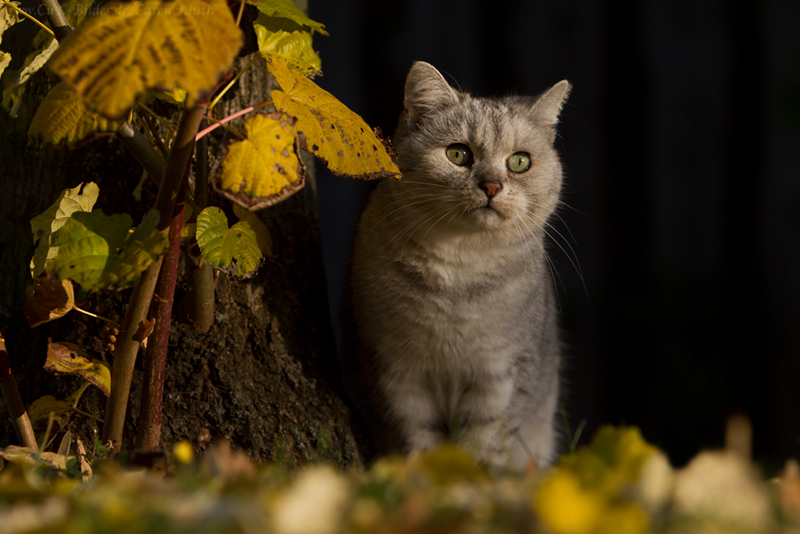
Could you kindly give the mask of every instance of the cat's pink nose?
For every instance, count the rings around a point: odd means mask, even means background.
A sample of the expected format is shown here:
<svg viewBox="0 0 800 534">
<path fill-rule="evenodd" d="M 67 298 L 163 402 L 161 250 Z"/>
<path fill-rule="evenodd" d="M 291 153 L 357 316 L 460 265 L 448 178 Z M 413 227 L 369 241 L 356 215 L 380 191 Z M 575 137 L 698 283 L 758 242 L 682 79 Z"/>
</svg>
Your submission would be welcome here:
<svg viewBox="0 0 800 534">
<path fill-rule="evenodd" d="M 492 198 L 502 189 L 501 183 L 497 182 L 483 182 L 478 185 L 484 190 L 487 197 Z"/>
</svg>

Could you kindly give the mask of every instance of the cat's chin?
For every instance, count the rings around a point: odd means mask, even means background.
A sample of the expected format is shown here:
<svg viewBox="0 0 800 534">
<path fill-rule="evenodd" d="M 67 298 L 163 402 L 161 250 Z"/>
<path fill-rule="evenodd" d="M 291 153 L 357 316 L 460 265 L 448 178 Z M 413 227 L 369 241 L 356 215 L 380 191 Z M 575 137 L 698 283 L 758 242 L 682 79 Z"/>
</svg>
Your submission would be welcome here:
<svg viewBox="0 0 800 534">
<path fill-rule="evenodd" d="M 489 205 L 485 205 L 474 208 L 467 213 L 467 219 L 479 229 L 495 229 L 506 225 L 508 221 L 508 216 L 495 207 Z"/>
</svg>

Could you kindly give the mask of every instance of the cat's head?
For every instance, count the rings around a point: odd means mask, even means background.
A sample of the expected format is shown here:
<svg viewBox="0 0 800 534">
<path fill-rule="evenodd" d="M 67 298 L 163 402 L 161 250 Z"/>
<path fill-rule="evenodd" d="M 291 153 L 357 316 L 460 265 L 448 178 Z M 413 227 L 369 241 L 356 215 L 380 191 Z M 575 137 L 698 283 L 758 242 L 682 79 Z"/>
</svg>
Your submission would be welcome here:
<svg viewBox="0 0 800 534">
<path fill-rule="evenodd" d="M 570 84 L 564 79 L 537 97 L 476 98 L 452 88 L 438 71 L 428 63 L 417 62 L 412 67 L 406 79 L 404 109 L 394 139 L 399 155 L 399 166 L 405 178 L 393 188 L 411 216 L 427 219 L 428 225 L 469 231 L 506 228 L 510 231 L 542 229 L 557 205 L 562 181 L 562 168 L 553 143 L 559 114 L 570 90 Z"/>
</svg>

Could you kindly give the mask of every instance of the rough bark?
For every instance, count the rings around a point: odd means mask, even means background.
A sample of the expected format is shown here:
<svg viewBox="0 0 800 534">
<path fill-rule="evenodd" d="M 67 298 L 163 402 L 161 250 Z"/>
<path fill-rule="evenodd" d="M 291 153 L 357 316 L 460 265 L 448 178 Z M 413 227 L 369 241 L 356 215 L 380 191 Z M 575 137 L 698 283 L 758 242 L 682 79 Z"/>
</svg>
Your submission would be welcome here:
<svg viewBox="0 0 800 534">
<path fill-rule="evenodd" d="M 192 440 L 203 429 L 209 429 L 213 439 L 226 438 L 258 460 L 279 460 L 292 465 L 325 458 L 343 467 L 362 465 L 338 377 L 334 341 L 330 326 L 318 228 L 315 181 L 311 172 L 304 190 L 280 204 L 259 212 L 270 231 L 274 249 L 255 277 L 244 282 L 221 273 L 216 280 L 216 321 L 208 333 L 200 334 L 173 319 L 164 388 L 163 445 L 182 439 Z M 78 378 L 52 376 L 42 370 L 48 339 L 82 344 L 101 354 L 100 321 L 75 313 L 31 330 L 22 316 L 25 286 L 29 283 L 28 264 L 33 250 L 29 219 L 49 207 L 63 188 L 94 180 L 102 192 L 96 207 L 108 213 L 129 212 L 137 222 L 154 200 L 154 187 L 147 183 L 140 203 L 130 195 L 141 178 L 141 168 L 112 136 L 73 150 L 56 149 L 33 142 L 24 135 L 33 110 L 53 81 L 47 73 L 38 73 L 32 81 L 21 116 L 15 120 L 0 110 L 0 177 L 3 193 L 0 197 L 0 327 L 5 336 L 23 399 L 27 405 L 45 394 L 63 398 L 79 386 Z M 269 99 L 270 81 L 262 62 L 240 79 L 233 93 L 217 106 L 217 118 L 239 108 Z M 120 322 L 130 290 L 101 292 L 92 295 L 81 306 Z M 141 388 L 141 357 L 136 363 L 124 439 L 130 447 L 133 438 Z M 89 388 L 78 407 L 102 418 L 105 399 L 99 391 Z M 221 146 L 230 134 L 219 128 L 210 138 L 212 174 L 223 153 Z M 0 406 L 0 447 L 17 442 L 5 408 Z M 72 418 L 72 428 L 86 434 L 98 423 L 77 415 Z M 180 284 L 174 299 L 178 302 L 187 289 Z M 227 201 L 212 196 L 211 202 L 224 206 Z M 237 65 L 244 66 L 248 58 L 240 58 Z"/>
</svg>

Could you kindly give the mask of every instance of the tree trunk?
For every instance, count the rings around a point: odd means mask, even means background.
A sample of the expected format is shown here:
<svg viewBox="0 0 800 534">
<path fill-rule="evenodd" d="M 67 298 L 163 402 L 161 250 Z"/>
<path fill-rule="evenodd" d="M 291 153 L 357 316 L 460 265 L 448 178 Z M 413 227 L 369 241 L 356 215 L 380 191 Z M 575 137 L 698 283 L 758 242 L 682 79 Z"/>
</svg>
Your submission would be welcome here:
<svg viewBox="0 0 800 534">
<path fill-rule="evenodd" d="M 173 316 L 165 381 L 162 443 L 166 446 L 180 439 L 192 440 L 208 428 L 213 441 L 224 437 L 259 461 L 276 460 L 292 464 L 324 459 L 341 466 L 360 466 L 362 461 L 339 379 L 334 340 L 330 324 L 318 226 L 313 165 L 309 165 L 305 189 L 283 202 L 258 213 L 270 231 L 272 251 L 254 278 L 242 281 L 221 272 L 216 279 L 216 319 L 209 332 L 200 335 Z M 64 188 L 95 180 L 102 193 L 96 207 L 110 213 L 129 212 L 137 222 L 153 202 L 154 186 L 147 182 L 140 203 L 132 196 L 143 171 L 115 137 L 106 137 L 70 151 L 41 145 L 27 138 L 25 131 L 35 109 L 54 80 L 45 72 L 39 72 L 31 81 L 18 119 L 0 111 L 0 211 L 4 220 L 0 228 L 0 324 L 23 399 L 27 405 L 46 394 L 63 399 L 80 385 L 79 378 L 51 376 L 42 369 L 48 339 L 82 344 L 98 353 L 103 353 L 99 332 L 102 322 L 76 312 L 31 330 L 22 315 L 25 286 L 31 283 L 28 267 L 33 248 L 29 220 L 46 209 Z M 232 94 L 217 106 L 215 116 L 220 118 L 242 107 L 268 100 L 272 83 L 261 61 L 240 79 Z M 123 316 L 130 290 L 92 293 L 82 307 L 119 322 Z M 142 361 L 138 361 L 130 398 L 124 441 L 131 447 L 140 403 Z M 99 391 L 90 387 L 77 407 L 102 419 L 105 399 Z M 229 135 L 224 129 L 216 130 L 209 141 L 212 174 L 216 170 Z M 83 435 L 101 424 L 92 419 L 74 414 L 69 425 Z M 5 416 L 0 424 L 0 447 L 17 442 L 10 424 Z M 224 207 L 234 221 L 226 201 L 212 194 L 212 202 Z M 187 287 L 179 285 L 174 300 L 179 302 Z M 237 69 L 246 64 L 249 56 L 238 59 Z"/>
</svg>

